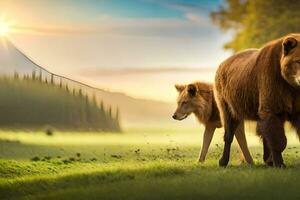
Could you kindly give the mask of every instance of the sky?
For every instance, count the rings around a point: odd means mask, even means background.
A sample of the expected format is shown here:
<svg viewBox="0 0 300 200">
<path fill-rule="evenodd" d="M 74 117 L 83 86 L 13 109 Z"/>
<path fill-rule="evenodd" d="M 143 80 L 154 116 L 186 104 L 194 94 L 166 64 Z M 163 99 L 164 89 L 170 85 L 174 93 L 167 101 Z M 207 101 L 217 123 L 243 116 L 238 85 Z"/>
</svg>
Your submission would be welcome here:
<svg viewBox="0 0 300 200">
<path fill-rule="evenodd" d="M 89 83 L 95 86 L 110 90 L 123 92 L 135 97 L 145 98 L 166 101 L 173 101 L 177 94 L 172 86 L 176 83 L 186 83 L 197 80 L 213 81 L 215 67 L 231 53 L 222 48 L 223 44 L 231 38 L 231 34 L 222 32 L 210 21 L 209 12 L 217 10 L 224 0 L 51 0 L 0 0 L 0 15 L 4 21 L 9 22 L 11 31 L 7 37 L 18 47 L 36 62 L 54 72 Z"/>
</svg>

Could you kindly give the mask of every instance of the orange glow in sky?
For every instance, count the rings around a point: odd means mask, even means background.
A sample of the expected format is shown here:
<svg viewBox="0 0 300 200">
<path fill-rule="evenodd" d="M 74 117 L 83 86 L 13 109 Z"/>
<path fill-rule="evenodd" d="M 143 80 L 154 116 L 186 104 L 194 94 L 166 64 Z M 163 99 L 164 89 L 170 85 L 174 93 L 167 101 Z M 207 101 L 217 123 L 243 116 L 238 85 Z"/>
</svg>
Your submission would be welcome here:
<svg viewBox="0 0 300 200">
<path fill-rule="evenodd" d="M 40 65 L 55 73 L 64 75 L 68 77 L 77 79 L 98 87 L 113 91 L 123 92 L 131 96 L 173 102 L 176 98 L 177 94 L 174 88 L 174 83 L 185 83 L 197 80 L 212 81 L 214 72 L 220 62 L 232 53 L 223 49 L 223 44 L 232 37 L 231 33 L 225 34 L 212 24 L 209 13 L 220 5 L 220 0 L 207 0 L 203 1 L 193 0 L 187 2 L 186 0 L 166 1 L 168 6 L 157 1 L 132 0 L 97 1 L 73 1 L 0 0 L 0 40 L 9 39 L 18 48 Z M 110 71 L 110 75 L 102 75 L 103 71 Z M 167 71 L 172 68 L 181 69 L 180 71 Z M 184 6 L 178 6 L 177 2 L 182 2 Z M 210 68 L 209 72 L 200 70 Z M 204 11 L 202 5 L 209 8 Z M 199 71 L 189 71 L 191 68 Z"/>
</svg>

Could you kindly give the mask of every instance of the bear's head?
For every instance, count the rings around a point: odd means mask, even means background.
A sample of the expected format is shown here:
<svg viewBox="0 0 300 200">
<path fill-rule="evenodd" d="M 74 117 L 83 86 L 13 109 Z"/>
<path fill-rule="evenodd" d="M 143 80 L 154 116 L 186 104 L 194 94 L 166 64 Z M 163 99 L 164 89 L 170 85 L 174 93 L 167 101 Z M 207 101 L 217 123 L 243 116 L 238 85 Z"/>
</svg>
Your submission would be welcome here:
<svg viewBox="0 0 300 200">
<path fill-rule="evenodd" d="M 179 92 L 179 95 L 177 99 L 177 108 L 173 115 L 173 118 L 176 120 L 182 120 L 189 116 L 195 109 L 195 105 L 194 105 L 196 98 L 197 92 L 197 88 L 195 84 L 190 84 L 188 85 L 175 85 L 176 90 Z"/>
<path fill-rule="evenodd" d="M 284 79 L 291 85 L 296 88 L 300 88 L 300 34 L 293 34 L 286 36 L 282 41 L 282 56 L 280 61 L 281 69 L 281 74 Z"/>
<path fill-rule="evenodd" d="M 204 115 L 208 112 L 207 111 L 211 109 L 212 99 L 212 90 L 209 90 L 210 86 L 208 84 L 197 82 L 199 83 L 193 83 L 186 85 L 175 85 L 175 87 L 179 94 L 177 100 L 177 108 L 175 112 L 174 113 L 173 118 L 176 120 L 182 120 L 189 116 L 192 113 L 196 111 L 201 114 Z"/>
</svg>

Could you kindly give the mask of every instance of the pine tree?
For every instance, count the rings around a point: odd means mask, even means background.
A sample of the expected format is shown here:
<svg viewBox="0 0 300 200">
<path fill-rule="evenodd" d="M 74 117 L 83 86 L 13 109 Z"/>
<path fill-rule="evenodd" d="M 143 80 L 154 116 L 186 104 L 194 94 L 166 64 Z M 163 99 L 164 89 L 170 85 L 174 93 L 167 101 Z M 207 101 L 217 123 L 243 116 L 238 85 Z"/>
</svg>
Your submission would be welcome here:
<svg viewBox="0 0 300 200">
<path fill-rule="evenodd" d="M 14 79 L 17 79 L 15 80 L 19 79 L 19 75 L 15 70 L 14 75 Z"/>
<path fill-rule="evenodd" d="M 32 80 L 35 80 L 36 78 L 36 71 L 34 69 L 32 72 Z"/>
<path fill-rule="evenodd" d="M 108 114 L 110 119 L 112 119 L 112 108 L 113 107 L 109 106 Z"/>
<path fill-rule="evenodd" d="M 95 94 L 93 94 L 92 101 L 93 105 L 96 106 L 97 106 L 97 102 Z"/>
<path fill-rule="evenodd" d="M 39 81 L 42 82 L 42 70 L 40 68 L 39 77 Z"/>
<path fill-rule="evenodd" d="M 100 126 L 102 126 L 105 130 L 107 126 L 107 121 L 108 121 L 106 112 L 105 111 L 104 103 L 103 100 L 101 100 L 100 105 L 100 117 L 101 115 L 100 120 Z"/>
<path fill-rule="evenodd" d="M 52 73 L 51 76 L 50 81 L 53 86 L 54 84 L 54 75 Z"/>
<path fill-rule="evenodd" d="M 115 124 L 115 129 L 116 131 L 120 131 L 120 114 L 119 107 L 117 107 L 116 112 L 116 116 L 114 120 Z"/>
<path fill-rule="evenodd" d="M 119 120 L 119 107 L 117 107 L 116 112 L 116 118 L 114 119 Z"/>
<path fill-rule="evenodd" d="M 100 109 L 104 114 L 105 110 L 103 100 L 101 100 L 100 105 Z"/>
<path fill-rule="evenodd" d="M 69 88 L 67 83 L 66 86 L 66 90 L 69 94 Z"/>
<path fill-rule="evenodd" d="M 85 95 L 85 109 L 86 119 L 87 123 L 91 123 L 91 119 L 92 119 L 91 115 L 91 111 L 89 99 L 88 95 Z"/>
<path fill-rule="evenodd" d="M 62 88 L 62 78 L 60 78 L 60 80 L 59 87 Z"/>
<path fill-rule="evenodd" d="M 82 89 L 80 88 L 78 93 L 79 97 L 83 97 Z"/>
</svg>

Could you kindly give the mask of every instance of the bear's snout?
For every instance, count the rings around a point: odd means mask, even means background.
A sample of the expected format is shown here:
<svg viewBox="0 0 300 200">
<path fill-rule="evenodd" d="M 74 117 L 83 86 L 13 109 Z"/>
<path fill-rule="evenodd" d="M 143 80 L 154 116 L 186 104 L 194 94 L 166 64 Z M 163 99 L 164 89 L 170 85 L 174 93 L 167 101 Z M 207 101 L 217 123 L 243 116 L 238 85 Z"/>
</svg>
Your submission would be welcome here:
<svg viewBox="0 0 300 200">
<path fill-rule="evenodd" d="M 175 112 L 172 117 L 173 119 L 177 119 L 177 116 Z"/>
</svg>

